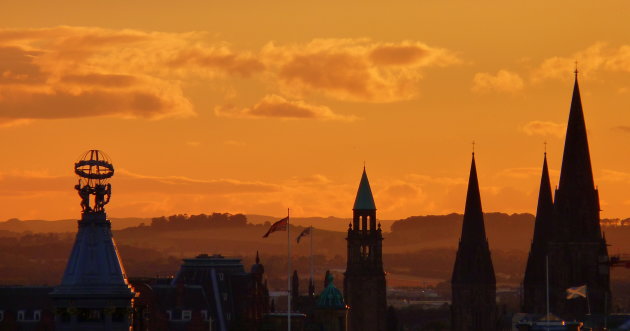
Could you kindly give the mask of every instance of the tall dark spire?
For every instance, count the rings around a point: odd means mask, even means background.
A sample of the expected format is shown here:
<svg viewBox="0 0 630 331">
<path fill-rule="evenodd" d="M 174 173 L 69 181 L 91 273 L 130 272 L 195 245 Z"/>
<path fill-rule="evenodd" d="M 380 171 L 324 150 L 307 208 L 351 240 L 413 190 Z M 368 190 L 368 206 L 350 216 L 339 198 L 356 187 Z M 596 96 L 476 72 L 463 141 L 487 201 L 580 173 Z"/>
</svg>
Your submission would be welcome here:
<svg viewBox="0 0 630 331">
<path fill-rule="evenodd" d="M 534 228 L 534 233 L 529 254 L 523 283 L 524 293 L 523 308 L 525 312 L 532 313 L 544 313 L 546 308 L 546 301 L 545 292 L 546 281 L 545 274 L 547 250 L 551 224 L 553 217 L 553 201 L 549 175 L 546 154 L 545 152 L 539 192 L 537 209 Z"/>
<path fill-rule="evenodd" d="M 594 184 L 585 122 L 576 71 L 575 80 L 567 128 L 559 185 L 554 198 L 554 211 L 551 231 L 549 231 L 548 250 L 549 264 L 555 267 L 549 269 L 550 301 L 551 311 L 566 319 L 581 319 L 589 312 L 602 315 L 610 305 L 610 291 L 608 257 L 601 231 L 599 209 L 599 196 Z M 589 304 L 582 300 L 565 300 L 565 288 L 584 285 L 588 286 Z"/>
<path fill-rule="evenodd" d="M 586 128 L 578 83 L 577 70 L 576 73 L 567 129 L 561 172 L 559 188 L 561 189 L 566 188 L 570 190 L 581 190 L 588 189 L 592 190 L 594 186 Z"/>
<path fill-rule="evenodd" d="M 587 239 L 588 240 L 597 240 L 601 239 L 599 220 L 599 199 L 597 191 L 595 190 L 585 123 L 577 76 L 576 74 L 568 122 L 559 185 L 556 193 L 555 206 L 555 211 L 558 215 L 555 220 L 553 232 L 559 241 L 566 241 Z"/>
<path fill-rule="evenodd" d="M 461 236 L 453 273 L 453 282 L 495 282 L 495 276 L 486 235 L 478 181 L 474 153 L 473 155 L 470 172 L 466 202 L 465 211 L 463 220 Z"/>
<path fill-rule="evenodd" d="M 546 153 L 545 153 L 541 178 L 539 191 L 537 208 L 534 232 L 533 242 L 546 243 L 549 238 L 549 233 L 553 215 L 553 200 L 549 174 Z"/>
<path fill-rule="evenodd" d="M 485 242 L 486 240 L 484 221 L 477 175 L 474 153 L 473 154 L 469 178 L 467 194 L 461 239 L 462 241 L 481 242 Z"/>
<path fill-rule="evenodd" d="M 452 276 L 452 330 L 460 331 L 469 330 L 496 330 L 496 281 L 488 243 L 486 236 L 474 155 L 473 152 L 465 210 L 462 227 L 462 231 Z"/>
</svg>

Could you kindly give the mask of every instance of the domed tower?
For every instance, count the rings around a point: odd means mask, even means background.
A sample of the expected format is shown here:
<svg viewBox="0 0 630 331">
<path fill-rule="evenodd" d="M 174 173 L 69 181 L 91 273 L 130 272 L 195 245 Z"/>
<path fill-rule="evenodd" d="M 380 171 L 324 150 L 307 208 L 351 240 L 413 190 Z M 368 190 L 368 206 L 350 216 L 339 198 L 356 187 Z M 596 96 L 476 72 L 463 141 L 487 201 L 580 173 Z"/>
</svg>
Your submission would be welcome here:
<svg viewBox="0 0 630 331">
<path fill-rule="evenodd" d="M 347 267 L 344 280 L 344 293 L 349 309 L 348 329 L 352 331 L 382 331 L 386 329 L 386 316 L 387 312 L 386 297 L 386 283 L 382 257 L 382 244 L 383 238 L 380 223 L 377 228 L 376 215 L 376 207 L 366 172 L 364 168 L 353 209 L 353 220 L 348 230 L 347 241 Z"/>
<path fill-rule="evenodd" d="M 344 302 L 344 298 L 339 290 L 335 287 L 332 274 L 327 274 L 327 285 L 320 295 L 316 305 L 315 313 L 318 323 L 320 324 L 321 330 L 330 331 L 345 331 L 347 328 L 347 314 L 348 308 Z"/>
<path fill-rule="evenodd" d="M 62 281 L 51 294 L 56 310 L 55 322 L 57 330 L 123 330 L 128 331 L 131 323 L 131 315 L 134 293 L 128 283 L 126 275 L 111 232 L 111 223 L 107 218 L 104 207 L 108 203 L 111 196 L 111 185 L 107 181 L 114 175 L 114 167 L 105 154 L 97 150 L 89 150 L 75 165 L 75 173 L 80 178 L 75 188 L 81 198 L 82 216 L 78 223 L 78 230 Z"/>
</svg>

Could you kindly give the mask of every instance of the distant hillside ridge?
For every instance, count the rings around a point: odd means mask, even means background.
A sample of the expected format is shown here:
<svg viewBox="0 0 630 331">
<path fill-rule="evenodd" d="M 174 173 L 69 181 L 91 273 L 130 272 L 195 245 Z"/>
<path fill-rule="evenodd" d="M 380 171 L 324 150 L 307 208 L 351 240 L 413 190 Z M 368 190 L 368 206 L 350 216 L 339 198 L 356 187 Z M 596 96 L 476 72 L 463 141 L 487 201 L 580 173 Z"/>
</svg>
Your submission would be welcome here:
<svg viewBox="0 0 630 331">
<path fill-rule="evenodd" d="M 414 216 L 394 222 L 391 227 L 391 232 L 385 238 L 389 246 L 404 246 L 404 249 L 421 249 L 442 247 L 447 248 L 455 248 L 458 244 L 461 233 L 461 229 L 463 218 L 462 214 L 453 213 L 446 215 L 436 215 Z M 495 212 L 484 213 L 485 229 L 491 250 L 510 250 L 529 251 L 530 245 L 533 235 L 535 216 L 528 213 L 519 213 L 511 214 Z M 602 230 L 606 235 L 611 254 L 618 252 L 630 253 L 630 244 L 626 239 L 630 234 L 630 219 L 601 219 Z"/>
<path fill-rule="evenodd" d="M 249 226 L 259 227 L 255 230 L 250 227 L 239 236 L 243 239 L 245 233 L 251 233 L 251 238 L 255 243 L 259 240 L 255 231 L 264 233 L 269 226 L 280 218 L 276 216 L 232 214 L 226 213 L 210 213 L 196 215 L 180 214 L 149 218 L 111 218 L 113 230 L 139 234 L 146 231 L 151 233 L 175 231 L 180 232 L 211 231 L 219 234 L 217 239 L 222 239 L 221 232 L 232 235 Z M 391 253 L 438 248 L 455 248 L 459 240 L 463 215 L 453 213 L 446 215 L 436 215 L 414 216 L 399 220 L 378 220 L 382 225 L 385 239 L 384 250 Z M 485 214 L 486 233 L 492 250 L 511 250 L 528 251 L 533 233 L 534 215 L 525 213 L 511 214 L 494 212 Z M 59 220 L 53 221 L 12 219 L 0 223 L 0 232 L 25 233 L 75 233 L 77 229 L 77 220 Z M 347 230 L 351 218 L 328 217 L 291 217 L 291 224 L 299 228 L 312 226 L 327 233 L 332 232 L 339 233 L 339 241 L 333 247 L 343 250 L 345 242 L 343 233 Z M 630 219 L 602 219 L 602 229 L 606 234 L 611 254 L 620 253 L 630 253 L 630 242 L 623 239 L 630 236 Z"/>
</svg>

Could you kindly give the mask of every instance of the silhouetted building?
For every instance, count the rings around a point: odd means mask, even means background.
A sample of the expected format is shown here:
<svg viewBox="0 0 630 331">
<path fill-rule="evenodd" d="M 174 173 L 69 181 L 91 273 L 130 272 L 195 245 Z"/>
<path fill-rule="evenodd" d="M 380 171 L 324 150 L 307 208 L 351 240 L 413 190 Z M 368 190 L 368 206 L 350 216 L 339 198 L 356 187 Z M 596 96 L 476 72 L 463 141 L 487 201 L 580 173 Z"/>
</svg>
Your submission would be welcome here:
<svg viewBox="0 0 630 331">
<path fill-rule="evenodd" d="M 297 301 L 300 295 L 299 277 L 297 271 L 298 270 L 294 270 L 292 277 L 291 284 L 292 288 L 291 291 L 292 301 L 295 302 Z"/>
<path fill-rule="evenodd" d="M 140 294 L 135 305 L 137 316 L 134 321 L 134 328 L 138 330 L 247 330 L 258 330 L 264 315 L 269 312 L 269 295 L 264 277 L 264 268 L 257 254 L 256 262 L 251 269 L 251 274 L 245 271 L 240 259 L 228 258 L 218 255 L 201 254 L 195 258 L 184 259 L 175 279 L 133 279 L 134 289 Z"/>
<path fill-rule="evenodd" d="M 546 314 L 546 266 L 547 248 L 550 234 L 554 208 L 546 155 L 545 153 L 539 192 L 533 239 L 532 241 L 523 282 L 523 288 L 524 292 L 523 301 L 523 309 L 525 313 Z"/>
<path fill-rule="evenodd" d="M 582 319 L 589 310 L 595 314 L 601 314 L 610 308 L 611 297 L 610 293 L 609 260 L 605 238 L 602 234 L 600 226 L 600 209 L 598 191 L 594 185 L 585 123 L 576 71 L 574 87 L 566 135 L 559 185 L 555 193 L 554 212 L 548 247 L 549 262 L 551 311 L 566 319 Z M 566 300 L 566 288 L 587 285 L 588 299 L 581 298 L 570 300 Z"/>
<path fill-rule="evenodd" d="M 496 298 L 496 283 L 492 260 L 486 235 L 475 161 L 473 152 L 462 230 L 452 276 L 452 331 L 491 331 L 496 330 L 497 323 Z"/>
<path fill-rule="evenodd" d="M 54 320 L 54 312 L 51 299 L 49 295 L 53 288 L 42 286 L 8 286 L 4 287 L 0 287 L 0 330 L 22 330 L 26 331 L 45 330 L 54 330 L 55 325 Z"/>
<path fill-rule="evenodd" d="M 347 328 L 347 316 L 348 308 L 341 293 L 335 286 L 333 281 L 333 277 L 330 273 L 328 276 L 327 287 L 322 292 L 318 298 L 314 313 L 317 329 L 323 331 L 345 331 Z"/>
<path fill-rule="evenodd" d="M 112 235 L 110 222 L 106 217 L 105 212 L 92 212 L 83 212 L 82 218 L 78 223 L 78 233 L 60 285 L 55 288 L 51 295 L 54 303 L 56 315 L 56 330 L 60 331 L 67 330 L 123 330 L 128 331 L 131 323 L 132 301 L 134 293 L 128 283 L 127 278 Z"/>
<path fill-rule="evenodd" d="M 387 325 L 386 318 L 387 309 L 386 300 L 386 284 L 382 258 L 382 244 L 383 238 L 380 223 L 377 228 L 376 217 L 376 207 L 365 169 L 364 169 L 353 208 L 353 220 L 348 229 L 347 242 L 347 267 L 344 280 L 344 296 L 349 307 L 348 330 L 355 331 L 385 330 Z"/>
<path fill-rule="evenodd" d="M 252 293 L 253 297 L 250 303 L 250 306 L 246 319 L 253 321 L 257 324 L 262 320 L 264 314 L 270 312 L 269 293 L 266 280 L 264 278 L 264 267 L 260 262 L 258 251 L 256 254 L 255 264 L 251 268 L 251 273 L 253 284 Z"/>
</svg>

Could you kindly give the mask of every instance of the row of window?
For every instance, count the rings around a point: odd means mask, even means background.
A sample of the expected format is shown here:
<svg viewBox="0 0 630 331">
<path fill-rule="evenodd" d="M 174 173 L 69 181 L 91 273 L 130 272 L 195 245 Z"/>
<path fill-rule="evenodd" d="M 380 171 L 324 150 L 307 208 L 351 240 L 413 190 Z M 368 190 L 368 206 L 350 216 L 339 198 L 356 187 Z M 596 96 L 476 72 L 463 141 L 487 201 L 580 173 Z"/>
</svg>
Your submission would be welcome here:
<svg viewBox="0 0 630 331">
<path fill-rule="evenodd" d="M 41 319 L 41 310 L 28 311 L 24 310 L 19 310 L 17 313 L 17 321 L 40 321 Z M 4 321 L 5 314 L 4 310 L 0 310 L 0 321 Z"/>
<path fill-rule="evenodd" d="M 168 310 L 167 312 L 169 320 L 170 321 L 190 321 L 192 318 L 192 311 L 190 310 Z M 202 319 L 205 321 L 209 321 L 211 317 L 210 316 L 207 310 L 202 310 L 201 313 Z M 230 313 L 226 313 L 226 318 L 228 321 L 231 320 L 231 315 Z"/>
</svg>

